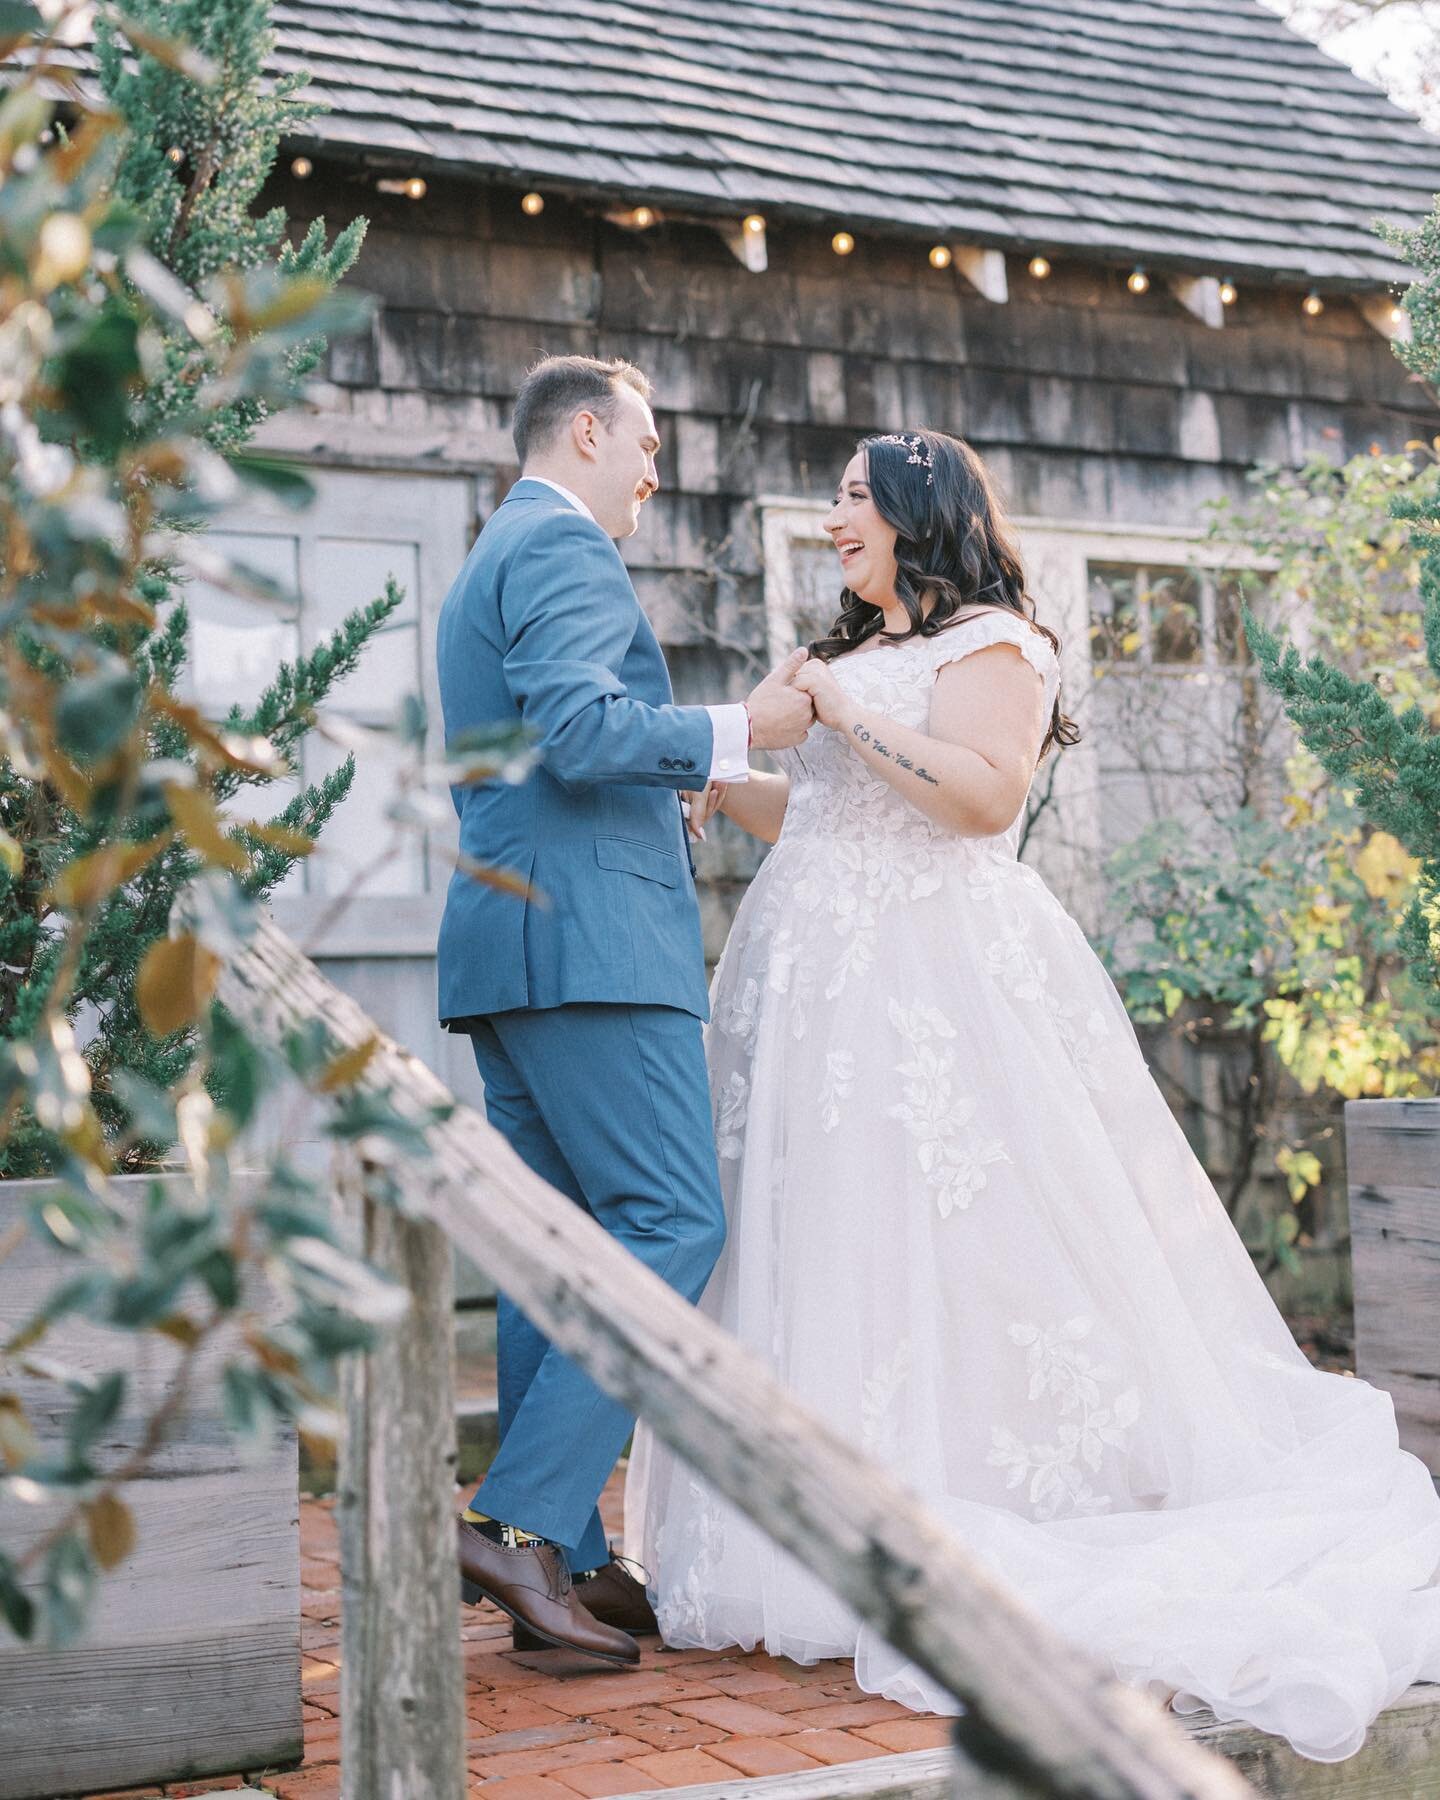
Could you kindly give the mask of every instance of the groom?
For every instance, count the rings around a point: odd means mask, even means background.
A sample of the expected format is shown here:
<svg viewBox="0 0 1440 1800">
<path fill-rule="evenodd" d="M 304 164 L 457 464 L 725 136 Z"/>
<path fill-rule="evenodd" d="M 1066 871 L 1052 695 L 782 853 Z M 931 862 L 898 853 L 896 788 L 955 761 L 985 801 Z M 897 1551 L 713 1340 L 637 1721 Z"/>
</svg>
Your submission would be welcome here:
<svg viewBox="0 0 1440 1800">
<path fill-rule="evenodd" d="M 797 744 L 814 720 L 810 698 L 789 685 L 803 651 L 761 682 L 743 705 L 675 706 L 663 655 L 613 540 L 633 534 L 644 502 L 656 491 L 658 438 L 645 375 L 625 362 L 564 355 L 540 362 L 519 387 L 512 426 L 522 476 L 485 526 L 440 611 L 437 661 L 447 739 L 470 727 L 522 721 L 538 738 L 540 769 L 520 787 L 496 783 L 455 789 L 463 857 L 505 866 L 535 886 L 545 903 L 522 903 L 457 871 L 450 883 L 439 941 L 440 1018 L 472 1038 L 489 1118 L 533 1170 L 572 1199 L 688 1300 L 699 1297 L 725 1236 L 701 1027 L 708 1014 L 700 925 L 679 791 L 747 779 L 749 750 Z M 458 1526 L 463 1596 L 491 1599 L 513 1617 L 517 1648 L 559 1644 L 617 1664 L 639 1659 L 631 1631 L 655 1628 L 643 1588 L 608 1551 L 598 1499 L 634 1422 L 502 1296 L 498 1323 L 500 1451 Z"/>
</svg>

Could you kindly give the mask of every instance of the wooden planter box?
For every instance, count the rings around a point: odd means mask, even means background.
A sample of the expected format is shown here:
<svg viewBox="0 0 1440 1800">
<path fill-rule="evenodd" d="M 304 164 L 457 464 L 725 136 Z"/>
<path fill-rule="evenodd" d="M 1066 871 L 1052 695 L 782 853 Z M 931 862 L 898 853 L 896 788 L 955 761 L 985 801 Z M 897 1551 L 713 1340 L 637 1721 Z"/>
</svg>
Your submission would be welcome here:
<svg viewBox="0 0 1440 1800">
<path fill-rule="evenodd" d="M 87 1637 L 64 1651 L 21 1645 L 0 1625 L 0 1800 L 35 1800 L 241 1770 L 294 1765 L 302 1754 L 297 1446 L 293 1429 L 279 1436 L 264 1461 L 244 1462 L 221 1421 L 214 1374 L 226 1351 L 217 1344 L 201 1372 L 188 1412 L 145 1478 L 126 1490 L 138 1527 L 138 1546 L 121 1566 L 101 1577 Z M 128 1365 L 132 1380 L 125 1410 L 99 1447 L 100 1466 L 112 1466 L 134 1442 L 138 1420 L 148 1413 L 174 1367 L 171 1346 L 149 1337 L 138 1361 L 136 1338 L 68 1318 L 44 1339 L 43 1354 L 86 1372 Z M 31 1232 L 0 1266 L 0 1334 L 9 1335 L 69 1270 L 69 1261 Z M 63 1443 L 69 1396 L 53 1382 L 21 1377 L 20 1393 L 43 1445 Z M 56 1509 L 24 1504 L 0 1490 L 0 1543 L 16 1553 L 41 1534 Z M 32 1200 L 49 1183 L 0 1183 L 0 1239 Z"/>
<path fill-rule="evenodd" d="M 1354 1285 L 1357 1374 L 1393 1395 L 1401 1443 L 1440 1478 L 1440 1236 L 1440 1100 L 1372 1100 L 1347 1103 L 1345 1117 Z"/>
</svg>

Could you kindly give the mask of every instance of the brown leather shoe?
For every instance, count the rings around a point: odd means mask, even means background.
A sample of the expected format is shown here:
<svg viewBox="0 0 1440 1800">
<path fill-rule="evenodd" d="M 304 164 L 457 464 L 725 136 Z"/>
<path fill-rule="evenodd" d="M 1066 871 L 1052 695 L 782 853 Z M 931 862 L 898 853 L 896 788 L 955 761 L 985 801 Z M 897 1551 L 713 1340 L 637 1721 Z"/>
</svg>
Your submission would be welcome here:
<svg viewBox="0 0 1440 1800">
<path fill-rule="evenodd" d="M 469 1604 L 490 1599 L 533 1637 L 532 1648 L 563 1647 L 621 1666 L 630 1667 L 639 1661 L 640 1648 L 628 1634 L 596 1619 L 577 1598 L 562 1552 L 551 1544 L 537 1543 L 511 1547 L 493 1541 L 464 1519 L 457 1519 L 461 1598 Z"/>
<path fill-rule="evenodd" d="M 581 1583 L 576 1591 L 583 1596 L 583 1606 L 596 1620 L 631 1634 L 657 1634 L 659 1628 L 646 1588 L 623 1559 L 614 1556 L 591 1578 Z M 534 1650 L 547 1647 L 518 1621 L 513 1630 L 513 1647 L 518 1650 Z"/>
</svg>

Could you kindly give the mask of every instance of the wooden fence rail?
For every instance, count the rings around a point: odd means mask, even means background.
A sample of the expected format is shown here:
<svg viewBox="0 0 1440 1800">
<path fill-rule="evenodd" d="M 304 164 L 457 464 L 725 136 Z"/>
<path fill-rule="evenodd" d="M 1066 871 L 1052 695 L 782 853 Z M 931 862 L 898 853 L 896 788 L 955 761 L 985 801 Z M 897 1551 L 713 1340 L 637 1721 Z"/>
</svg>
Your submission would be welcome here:
<svg viewBox="0 0 1440 1800">
<path fill-rule="evenodd" d="M 964 1793 L 1073 1797 L 1077 1800 L 1222 1800 L 1254 1792 L 1232 1767 L 1202 1749 L 1150 1700 L 1060 1639 L 975 1564 L 922 1506 L 886 1472 L 807 1414 L 745 1350 L 671 1291 L 571 1202 L 537 1178 L 481 1116 L 459 1107 L 428 1130 L 430 1159 L 407 1156 L 393 1170 L 408 1215 L 436 1224 L 606 1390 L 644 1416 L 660 1437 L 911 1660 L 965 1704 L 955 1732 Z M 319 1017 L 342 1047 L 357 1047 L 377 1033 L 364 1011 L 327 981 L 285 936 L 268 922 L 222 972 L 220 996 L 237 1017 L 272 1039 Z M 409 1053 L 384 1040 L 359 1082 L 413 1115 L 451 1100 L 441 1083 Z M 454 1569 L 412 1562 L 412 1579 L 455 1584 Z M 445 1617 L 444 1602 L 411 1599 L 416 1611 L 430 1620 Z M 367 1799 L 398 1791 L 375 1770 Z M 397 1607 L 386 1614 L 396 1632 L 407 1628 Z M 366 1656 L 385 1655 L 372 1632 Z"/>
</svg>

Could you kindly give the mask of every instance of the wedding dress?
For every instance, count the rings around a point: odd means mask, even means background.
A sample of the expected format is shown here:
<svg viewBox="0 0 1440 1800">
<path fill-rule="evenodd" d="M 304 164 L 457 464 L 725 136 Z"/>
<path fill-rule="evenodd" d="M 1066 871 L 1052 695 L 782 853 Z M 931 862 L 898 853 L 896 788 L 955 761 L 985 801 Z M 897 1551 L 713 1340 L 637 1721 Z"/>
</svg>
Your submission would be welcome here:
<svg viewBox="0 0 1440 1800">
<path fill-rule="evenodd" d="M 1440 1680 L 1440 1500 L 1422 1463 L 1399 1449 L 1391 1398 L 1363 1381 L 1316 1371 L 1297 1347 L 1146 1066 L 1118 994 L 1077 926 L 1017 852 L 1019 821 L 997 838 L 963 839 L 936 825 L 869 769 L 835 732 L 820 727 L 779 759 L 792 783 L 782 833 L 745 896 L 714 981 L 708 1049 L 729 1242 L 701 1304 L 816 1413 L 920 1495 L 970 1552 L 1058 1632 L 1107 1660 L 1121 1679 L 1282 1736 L 1306 1757 L 1336 1761 L 1356 1751 L 1375 1715 L 1417 1680 Z M 626 1546 L 649 1570 L 663 1636 L 672 1646 L 756 1646 L 802 1661 L 853 1655 L 859 1685 L 915 1708 L 954 1713 L 958 1705 L 642 1428 L 630 1461 Z M 1043 679 L 1047 720 L 1060 678 L 1049 644 L 1016 617 L 991 612 L 929 638 L 850 654 L 830 666 L 859 703 L 923 731 L 938 667 L 990 644 L 1013 643 Z"/>
</svg>

